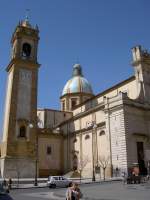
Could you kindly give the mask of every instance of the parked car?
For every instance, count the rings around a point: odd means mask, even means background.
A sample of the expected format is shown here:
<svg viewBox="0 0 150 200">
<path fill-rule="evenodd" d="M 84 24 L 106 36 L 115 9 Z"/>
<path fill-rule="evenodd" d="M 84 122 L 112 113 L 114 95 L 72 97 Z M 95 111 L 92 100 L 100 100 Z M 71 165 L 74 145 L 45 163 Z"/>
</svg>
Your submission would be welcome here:
<svg viewBox="0 0 150 200">
<path fill-rule="evenodd" d="M 9 193 L 9 191 L 8 186 L 4 186 L 3 183 L 0 183 L 0 195 L 3 195 Z"/>
<path fill-rule="evenodd" d="M 47 186 L 48 184 L 49 188 L 53 188 L 52 187 L 54 188 L 59 187 L 68 187 L 69 185 L 72 181 L 71 181 L 68 179 L 62 176 L 50 176 L 48 177 Z"/>
</svg>

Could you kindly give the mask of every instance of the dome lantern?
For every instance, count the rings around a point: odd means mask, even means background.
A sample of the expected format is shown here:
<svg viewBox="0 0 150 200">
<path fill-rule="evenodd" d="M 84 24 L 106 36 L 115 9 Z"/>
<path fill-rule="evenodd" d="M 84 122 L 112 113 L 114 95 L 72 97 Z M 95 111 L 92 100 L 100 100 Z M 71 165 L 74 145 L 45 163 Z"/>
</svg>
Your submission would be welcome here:
<svg viewBox="0 0 150 200">
<path fill-rule="evenodd" d="M 83 76 L 82 73 L 82 68 L 80 64 L 75 64 L 73 67 L 73 77 L 76 76 Z"/>
<path fill-rule="evenodd" d="M 87 80 L 83 75 L 82 70 L 82 68 L 80 64 L 75 64 L 73 67 L 73 69 L 72 78 L 68 80 L 63 89 L 61 99 L 62 110 L 66 110 L 70 111 L 71 110 L 77 105 L 94 96 L 91 85 L 90 84 Z"/>
</svg>

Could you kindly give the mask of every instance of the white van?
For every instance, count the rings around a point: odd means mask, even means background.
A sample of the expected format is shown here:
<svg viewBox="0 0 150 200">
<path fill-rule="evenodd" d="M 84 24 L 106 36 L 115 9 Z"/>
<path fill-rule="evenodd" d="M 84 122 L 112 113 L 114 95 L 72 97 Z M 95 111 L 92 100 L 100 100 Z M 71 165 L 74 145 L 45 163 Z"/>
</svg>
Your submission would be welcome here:
<svg viewBox="0 0 150 200">
<path fill-rule="evenodd" d="M 62 176 L 50 176 L 48 177 L 47 186 L 48 184 L 49 188 L 53 188 L 52 187 L 54 188 L 59 187 L 68 187 L 69 185 L 72 181 Z"/>
</svg>

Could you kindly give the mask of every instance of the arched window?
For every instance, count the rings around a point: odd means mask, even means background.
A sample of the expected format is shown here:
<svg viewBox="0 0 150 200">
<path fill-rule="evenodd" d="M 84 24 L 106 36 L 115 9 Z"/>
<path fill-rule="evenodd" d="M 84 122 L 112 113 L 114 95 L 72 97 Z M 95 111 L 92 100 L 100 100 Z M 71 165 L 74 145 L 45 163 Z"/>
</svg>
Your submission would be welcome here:
<svg viewBox="0 0 150 200">
<path fill-rule="evenodd" d="M 52 151 L 51 146 L 47 146 L 47 154 L 50 155 L 51 155 Z"/>
<path fill-rule="evenodd" d="M 85 140 L 89 139 L 90 137 L 91 136 L 87 135 L 85 136 Z"/>
<path fill-rule="evenodd" d="M 71 108 L 73 109 L 77 104 L 77 98 L 71 98 Z"/>
<path fill-rule="evenodd" d="M 26 58 L 30 57 L 31 53 L 31 45 L 27 43 L 24 43 L 22 47 L 22 56 Z"/>
<path fill-rule="evenodd" d="M 26 137 L 26 127 L 25 126 L 21 126 L 19 132 L 19 137 Z"/>
<path fill-rule="evenodd" d="M 103 129 L 101 132 L 100 130 L 99 136 L 105 135 L 105 131 Z"/>
</svg>

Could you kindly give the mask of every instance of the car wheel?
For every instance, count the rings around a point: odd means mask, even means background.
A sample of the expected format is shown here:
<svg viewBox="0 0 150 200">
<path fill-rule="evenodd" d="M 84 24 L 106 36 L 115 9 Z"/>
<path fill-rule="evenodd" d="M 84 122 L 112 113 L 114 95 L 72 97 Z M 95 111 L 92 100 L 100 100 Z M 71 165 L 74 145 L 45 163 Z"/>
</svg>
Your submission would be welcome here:
<svg viewBox="0 0 150 200">
<path fill-rule="evenodd" d="M 53 184 L 52 187 L 55 188 L 56 188 L 56 184 Z"/>
</svg>

